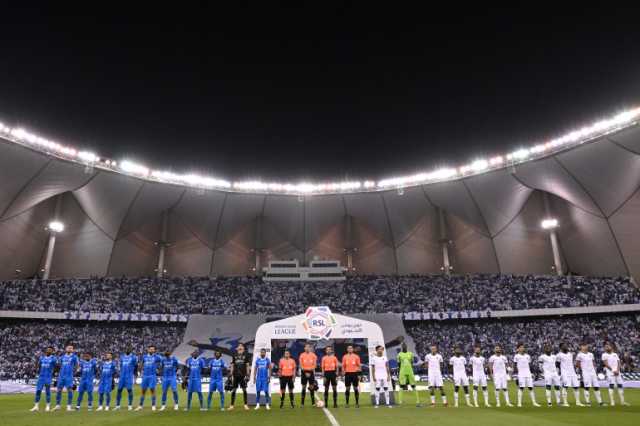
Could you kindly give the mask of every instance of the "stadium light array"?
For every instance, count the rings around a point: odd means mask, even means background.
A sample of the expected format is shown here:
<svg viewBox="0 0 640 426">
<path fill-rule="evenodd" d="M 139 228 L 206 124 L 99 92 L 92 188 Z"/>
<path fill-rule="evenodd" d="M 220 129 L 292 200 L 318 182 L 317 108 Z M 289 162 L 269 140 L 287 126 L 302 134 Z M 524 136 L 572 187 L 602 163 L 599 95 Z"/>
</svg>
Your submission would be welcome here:
<svg viewBox="0 0 640 426">
<path fill-rule="evenodd" d="M 541 221 L 541 227 L 544 229 L 554 229 L 558 227 L 559 225 L 558 220 L 554 218 L 548 218 L 550 219 L 545 219 Z"/>
<path fill-rule="evenodd" d="M 54 156 L 99 168 L 115 171 L 148 180 L 192 187 L 240 192 L 277 193 L 299 195 L 305 195 L 390 190 L 456 179 L 506 167 L 534 159 L 590 141 L 596 138 L 638 123 L 640 119 L 640 108 L 635 108 L 605 119 L 546 142 L 518 149 L 505 155 L 499 155 L 487 159 L 479 158 L 470 163 L 456 168 L 450 167 L 440 168 L 432 171 L 383 179 L 376 182 L 372 180 L 319 183 L 304 182 L 294 183 L 262 182 L 253 180 L 233 182 L 208 176 L 203 176 L 194 173 L 180 174 L 167 171 L 154 170 L 131 160 L 116 161 L 100 157 L 95 153 L 66 146 L 31 133 L 20 127 L 13 128 L 0 122 L 0 137 L 8 140 Z"/>
<path fill-rule="evenodd" d="M 53 221 L 48 224 L 48 228 L 50 232 L 58 233 L 63 232 L 65 228 L 65 226 L 62 222 L 58 221 Z"/>
</svg>

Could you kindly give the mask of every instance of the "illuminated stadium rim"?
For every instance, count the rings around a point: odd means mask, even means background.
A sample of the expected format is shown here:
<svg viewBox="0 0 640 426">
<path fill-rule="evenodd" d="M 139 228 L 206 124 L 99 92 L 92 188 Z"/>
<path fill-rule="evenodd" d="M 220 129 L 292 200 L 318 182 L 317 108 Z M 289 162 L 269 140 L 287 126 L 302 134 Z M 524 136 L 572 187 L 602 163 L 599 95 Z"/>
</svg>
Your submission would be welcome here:
<svg viewBox="0 0 640 426">
<path fill-rule="evenodd" d="M 361 181 L 281 183 L 246 180 L 233 182 L 199 174 L 179 174 L 169 171 L 153 170 L 139 163 L 129 160 L 116 161 L 102 157 L 94 153 L 63 145 L 31 133 L 20 127 L 9 127 L 0 122 L 0 137 L 9 141 L 58 158 L 154 182 L 164 183 L 196 188 L 242 193 L 259 194 L 311 195 L 320 194 L 342 194 L 383 191 L 406 188 L 440 182 L 451 181 L 508 167 L 554 154 L 594 140 L 601 137 L 635 125 L 640 122 L 640 107 L 618 114 L 569 133 L 561 137 L 526 148 L 522 148 L 505 155 L 500 155 L 489 158 L 480 158 L 468 164 L 455 168 L 445 167 L 426 172 L 383 179 L 378 181 L 370 180 Z"/>
</svg>

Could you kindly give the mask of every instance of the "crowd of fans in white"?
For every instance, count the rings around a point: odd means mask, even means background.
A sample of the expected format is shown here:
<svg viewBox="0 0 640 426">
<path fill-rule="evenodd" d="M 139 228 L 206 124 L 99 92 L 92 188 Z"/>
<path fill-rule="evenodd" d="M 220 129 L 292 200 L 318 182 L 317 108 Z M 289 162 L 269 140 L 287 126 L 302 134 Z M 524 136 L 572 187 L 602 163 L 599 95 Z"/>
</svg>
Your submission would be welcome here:
<svg viewBox="0 0 640 426">
<path fill-rule="evenodd" d="M 349 276 L 345 282 L 267 283 L 256 277 L 214 278 L 177 277 L 173 278 L 102 278 L 51 280 L 20 280 L 0 282 L 0 310 L 65 312 L 152 313 L 175 314 L 248 314 L 293 315 L 304 311 L 308 306 L 329 305 L 337 312 L 360 313 L 478 311 L 568 307 L 640 303 L 640 291 L 626 278 L 601 278 L 545 276 L 479 275 L 441 276 Z"/>
<path fill-rule="evenodd" d="M 7 380 L 37 378 L 36 361 L 48 345 L 61 353 L 67 343 L 72 343 L 80 354 L 87 351 L 98 357 L 102 357 L 107 352 L 111 352 L 116 356 L 129 347 L 137 354 L 144 353 L 145 348 L 152 344 L 157 345 L 159 350 L 172 350 L 181 343 L 185 328 L 184 324 L 166 325 L 162 324 L 144 325 L 131 322 L 124 323 L 54 322 L 5 320 L 0 323 L 0 379 Z"/>
</svg>

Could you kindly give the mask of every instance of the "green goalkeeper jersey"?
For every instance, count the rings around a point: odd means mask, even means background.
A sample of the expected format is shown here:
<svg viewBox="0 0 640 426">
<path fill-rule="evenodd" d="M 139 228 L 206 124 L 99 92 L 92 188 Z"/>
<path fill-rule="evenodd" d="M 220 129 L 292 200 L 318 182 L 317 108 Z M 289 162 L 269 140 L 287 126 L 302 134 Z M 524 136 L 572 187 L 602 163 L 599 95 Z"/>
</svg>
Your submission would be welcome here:
<svg viewBox="0 0 640 426">
<path fill-rule="evenodd" d="M 397 357 L 397 361 L 399 366 L 400 373 L 408 373 L 413 374 L 413 360 L 414 356 L 412 352 L 400 352 Z"/>
</svg>

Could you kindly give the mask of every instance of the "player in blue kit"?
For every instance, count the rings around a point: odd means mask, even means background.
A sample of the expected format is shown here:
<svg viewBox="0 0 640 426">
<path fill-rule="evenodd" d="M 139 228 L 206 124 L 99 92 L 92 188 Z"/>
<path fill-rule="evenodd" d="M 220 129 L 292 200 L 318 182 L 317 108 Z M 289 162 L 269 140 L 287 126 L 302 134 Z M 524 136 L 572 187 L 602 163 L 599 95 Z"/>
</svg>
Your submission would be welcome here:
<svg viewBox="0 0 640 426">
<path fill-rule="evenodd" d="M 220 407 L 221 411 L 224 411 L 224 406 L 225 394 L 223 377 L 226 366 L 222 356 L 221 352 L 217 351 L 214 354 L 214 358 L 209 362 L 210 374 L 210 383 L 208 396 L 207 407 L 209 410 L 211 407 L 213 394 L 217 391 L 220 393 Z"/>
<path fill-rule="evenodd" d="M 76 410 L 80 410 L 84 394 L 87 393 L 88 410 L 91 411 L 93 403 L 93 393 L 94 381 L 97 370 L 97 362 L 90 353 L 84 353 L 83 358 L 80 362 L 81 377 L 78 392 L 78 397 L 76 406 Z"/>
<path fill-rule="evenodd" d="M 202 369 L 206 367 L 206 364 L 204 359 L 200 357 L 198 351 L 194 351 L 191 357 L 186 361 L 186 365 L 187 372 L 186 376 L 187 380 L 187 406 L 184 411 L 188 411 L 191 407 L 192 395 L 195 391 L 198 395 L 201 411 L 206 411 L 203 402 L 202 385 L 201 381 L 202 375 Z"/>
<path fill-rule="evenodd" d="M 114 362 L 112 353 L 107 352 L 103 361 L 99 367 L 100 375 L 99 388 L 98 386 L 99 401 L 97 411 L 103 411 L 101 410 L 109 411 L 110 408 L 111 394 L 113 388 L 114 378 L 116 371 L 116 363 Z"/>
<path fill-rule="evenodd" d="M 178 400 L 177 383 L 176 376 L 179 363 L 176 357 L 172 356 L 170 351 L 166 351 L 161 361 L 162 371 L 162 405 L 159 411 L 164 411 L 166 408 L 167 392 L 170 387 L 173 393 L 174 410 L 179 410 Z"/>
<path fill-rule="evenodd" d="M 66 388 L 67 392 L 67 411 L 72 411 L 73 395 L 73 378 L 79 364 L 78 356 L 74 352 L 74 346 L 70 344 L 65 347 L 65 352 L 58 360 L 59 371 L 57 384 L 56 405 L 53 410 L 56 411 L 60 409 L 60 405 L 62 398 L 62 393 Z"/>
<path fill-rule="evenodd" d="M 45 411 L 50 411 L 51 393 L 51 385 L 53 378 L 54 371 L 58 362 L 57 358 L 54 354 L 54 349 L 51 347 L 47 347 L 44 352 L 44 355 L 40 356 L 37 362 L 36 368 L 39 372 L 38 380 L 37 382 L 34 407 L 29 411 L 39 411 L 39 404 L 41 397 L 42 389 L 45 389 L 46 406 Z"/>
<path fill-rule="evenodd" d="M 143 355 L 142 360 L 142 380 L 141 385 L 142 393 L 139 405 L 136 409 L 137 412 L 143 409 L 145 397 L 147 390 L 151 392 L 152 406 L 152 411 L 156 411 L 156 393 L 155 393 L 157 382 L 157 371 L 162 359 L 161 355 L 156 354 L 156 348 L 154 345 L 150 345 L 147 350 L 147 354 Z"/>
<path fill-rule="evenodd" d="M 270 410 L 270 405 L 271 401 L 269 388 L 270 386 L 270 380 L 272 368 L 271 360 L 266 355 L 266 349 L 262 348 L 258 357 L 255 362 L 253 373 L 253 378 L 256 385 L 256 405 L 255 410 L 260 409 L 260 403 L 261 393 L 265 393 L 265 406 L 267 410 Z"/>
<path fill-rule="evenodd" d="M 132 348 L 127 348 L 124 354 L 120 355 L 118 364 L 119 368 L 119 379 L 116 398 L 116 405 L 115 410 L 119 410 L 120 406 L 123 389 L 127 389 L 128 397 L 128 410 L 132 411 L 133 395 L 133 386 L 135 382 L 135 376 L 137 375 L 138 363 L 138 357 L 132 353 Z"/>
</svg>

